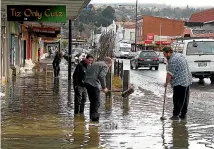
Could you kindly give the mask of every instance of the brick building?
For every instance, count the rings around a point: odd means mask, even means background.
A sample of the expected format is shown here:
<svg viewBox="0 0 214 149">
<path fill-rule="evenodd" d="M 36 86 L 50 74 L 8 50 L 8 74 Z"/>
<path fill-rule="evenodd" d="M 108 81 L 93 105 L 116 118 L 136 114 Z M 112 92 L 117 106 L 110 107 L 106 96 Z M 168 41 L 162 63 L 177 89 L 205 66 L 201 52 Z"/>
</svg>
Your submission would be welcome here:
<svg viewBox="0 0 214 149">
<path fill-rule="evenodd" d="M 212 9 L 208 9 L 198 12 L 192 14 L 188 22 L 185 22 L 185 24 L 186 30 L 185 28 L 183 37 L 203 37 L 214 38 L 214 8 L 210 8 Z"/>
<path fill-rule="evenodd" d="M 175 20 L 164 18 L 149 16 L 143 16 L 138 18 L 137 27 L 137 39 L 138 43 L 141 42 L 141 43 L 146 41 L 148 37 L 147 36 L 148 34 L 152 34 L 154 35 L 154 39 L 153 43 L 162 42 L 166 41 L 167 39 L 163 37 L 171 37 L 180 36 L 183 34 L 184 30 L 184 21 L 176 20 Z M 161 39 L 162 38 L 164 39 Z"/>
<path fill-rule="evenodd" d="M 210 8 L 212 9 L 209 9 L 198 12 L 192 14 L 189 20 L 189 24 L 193 24 L 193 25 L 192 26 L 196 28 L 196 27 L 201 28 L 208 31 L 208 30 L 214 30 L 214 8 Z M 199 22 L 203 24 L 204 25 L 198 25 L 196 24 L 195 26 L 194 23 L 198 23 L 196 22 L 200 23 Z M 210 32 L 214 33 L 212 31 Z"/>
</svg>

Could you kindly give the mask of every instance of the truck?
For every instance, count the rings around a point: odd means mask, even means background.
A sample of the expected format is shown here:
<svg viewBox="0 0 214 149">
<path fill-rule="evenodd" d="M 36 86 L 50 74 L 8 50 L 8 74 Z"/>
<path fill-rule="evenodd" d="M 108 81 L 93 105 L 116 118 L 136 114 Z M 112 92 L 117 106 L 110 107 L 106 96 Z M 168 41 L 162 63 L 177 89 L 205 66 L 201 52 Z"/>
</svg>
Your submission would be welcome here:
<svg viewBox="0 0 214 149">
<path fill-rule="evenodd" d="M 119 42 L 117 46 L 116 47 L 115 51 L 114 52 L 115 57 L 118 58 L 129 58 L 129 55 L 131 51 L 131 43 L 130 43 L 123 41 L 124 42 Z"/>
</svg>

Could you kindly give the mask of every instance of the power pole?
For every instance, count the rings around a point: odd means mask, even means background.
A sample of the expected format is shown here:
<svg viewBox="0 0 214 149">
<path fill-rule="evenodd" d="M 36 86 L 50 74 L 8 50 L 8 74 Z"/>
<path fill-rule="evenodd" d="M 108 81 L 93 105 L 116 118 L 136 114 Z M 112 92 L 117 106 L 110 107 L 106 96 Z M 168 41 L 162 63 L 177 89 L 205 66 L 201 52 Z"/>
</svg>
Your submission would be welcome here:
<svg viewBox="0 0 214 149">
<path fill-rule="evenodd" d="M 68 80 L 71 80 L 71 73 L 72 69 L 71 71 L 72 67 L 71 65 L 72 53 L 72 22 L 73 21 L 69 20 L 69 44 L 68 53 L 69 57 L 68 62 Z"/>
<path fill-rule="evenodd" d="M 137 38 L 137 16 L 138 4 L 138 0 L 136 0 L 136 16 L 135 20 L 136 18 L 135 23 L 135 53 L 137 50 L 136 51 Z"/>
</svg>

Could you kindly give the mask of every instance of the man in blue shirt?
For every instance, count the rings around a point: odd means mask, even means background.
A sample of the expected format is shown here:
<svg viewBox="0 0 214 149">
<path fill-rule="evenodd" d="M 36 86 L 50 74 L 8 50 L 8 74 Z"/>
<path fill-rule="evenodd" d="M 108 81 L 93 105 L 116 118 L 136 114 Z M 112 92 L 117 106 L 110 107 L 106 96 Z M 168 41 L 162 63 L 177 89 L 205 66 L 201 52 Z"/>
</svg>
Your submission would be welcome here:
<svg viewBox="0 0 214 149">
<path fill-rule="evenodd" d="M 171 118 L 172 120 L 176 120 L 180 118 L 185 120 L 187 111 L 189 100 L 189 90 L 190 86 L 192 83 L 192 77 L 187 61 L 184 56 L 180 53 L 173 53 L 173 49 L 170 47 L 164 47 L 163 49 L 164 55 L 167 59 L 168 61 L 167 72 L 166 81 L 164 85 L 164 87 L 168 87 L 167 86 L 170 82 L 173 89 L 173 102 L 174 106 L 173 111 L 173 115 Z"/>
</svg>

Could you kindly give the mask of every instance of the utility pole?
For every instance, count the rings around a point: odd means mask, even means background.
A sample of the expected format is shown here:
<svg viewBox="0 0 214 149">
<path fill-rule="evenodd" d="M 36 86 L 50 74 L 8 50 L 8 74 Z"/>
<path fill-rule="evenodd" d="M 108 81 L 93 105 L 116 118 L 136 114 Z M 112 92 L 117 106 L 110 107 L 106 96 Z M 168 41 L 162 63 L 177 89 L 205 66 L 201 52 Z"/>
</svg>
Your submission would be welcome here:
<svg viewBox="0 0 214 149">
<path fill-rule="evenodd" d="M 71 73 L 72 69 L 71 71 L 72 66 L 71 65 L 72 51 L 72 22 L 73 21 L 69 20 L 69 42 L 68 55 L 69 55 L 68 62 L 68 80 L 71 80 Z"/>
<path fill-rule="evenodd" d="M 160 42 L 162 42 L 161 38 L 162 34 L 162 23 L 160 23 L 160 38 L 159 36 L 160 44 L 160 51 L 161 49 L 162 43 Z"/>
<path fill-rule="evenodd" d="M 136 53 L 136 48 L 137 44 L 136 46 L 137 42 L 137 17 L 138 13 L 137 15 L 138 5 L 138 0 L 136 0 L 136 16 L 135 20 L 136 18 L 135 23 L 135 51 Z"/>
</svg>

